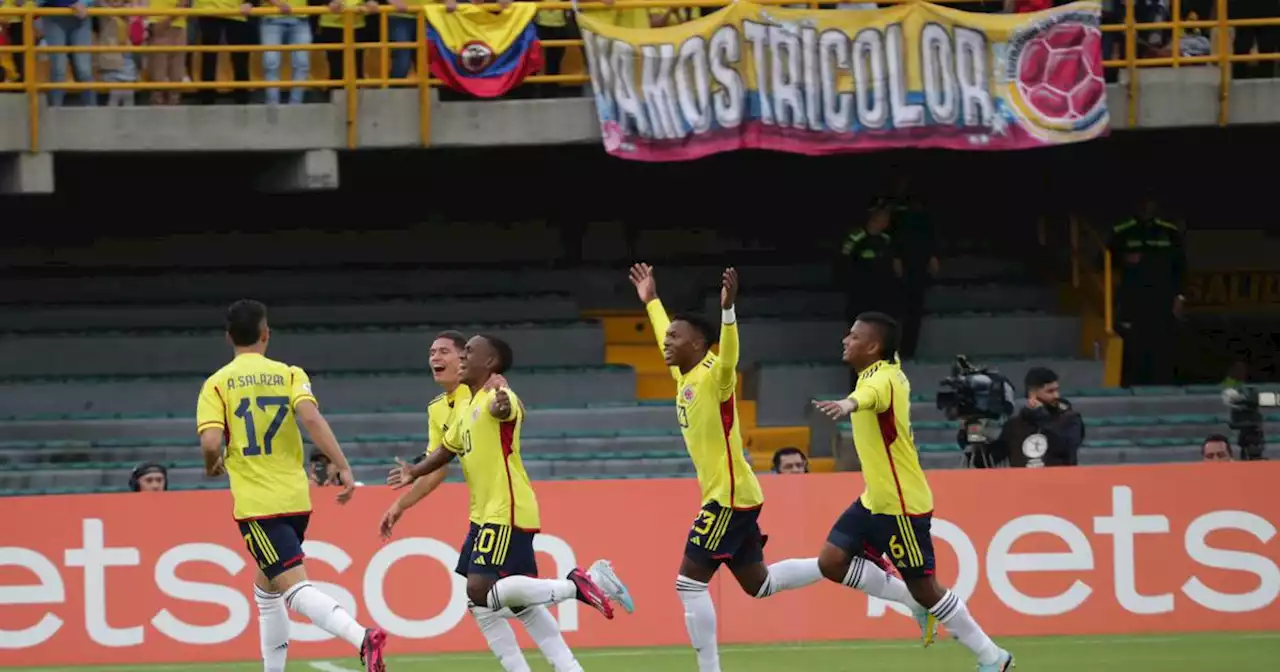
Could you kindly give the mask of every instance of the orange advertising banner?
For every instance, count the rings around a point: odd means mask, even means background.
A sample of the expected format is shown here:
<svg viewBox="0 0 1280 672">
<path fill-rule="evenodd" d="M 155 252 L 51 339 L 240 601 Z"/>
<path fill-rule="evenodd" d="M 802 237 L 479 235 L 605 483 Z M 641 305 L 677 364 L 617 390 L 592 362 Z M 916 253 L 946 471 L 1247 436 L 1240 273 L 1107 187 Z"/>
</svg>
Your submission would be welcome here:
<svg viewBox="0 0 1280 672">
<path fill-rule="evenodd" d="M 959 593 L 985 628 L 994 635 L 1091 634 L 1280 628 L 1280 549 L 1274 521 L 1280 520 L 1280 463 L 1248 463 L 932 472 L 938 508 L 933 528 L 940 578 Z M 254 569 L 231 517 L 231 499 L 226 491 L 2 499 L 0 515 L 0 666 L 253 660 L 259 656 L 251 583 Z M 384 487 L 365 487 L 343 508 L 319 491 L 306 546 L 309 576 L 364 622 L 389 631 L 391 654 L 484 650 L 483 640 L 467 613 L 463 581 L 451 573 L 466 527 L 465 488 L 447 485 L 404 517 L 390 544 L 377 538 L 377 521 L 396 494 Z M 545 531 L 537 540 L 542 575 L 560 574 L 604 556 L 611 559 L 636 596 L 637 612 L 609 621 L 571 602 L 554 609 L 572 647 L 673 645 L 686 643 L 683 613 L 674 586 L 686 533 L 698 508 L 698 488 L 692 480 L 536 483 Z M 913 637 L 914 624 L 885 604 L 849 589 L 827 583 L 769 598 L 767 605 L 743 594 L 729 574 L 721 573 L 714 588 L 723 643 Z M 833 521 L 863 488 L 859 474 L 766 477 L 763 525 L 769 536 L 768 559 L 816 556 Z M 348 648 L 308 623 L 293 621 L 291 658 L 348 656 Z"/>
</svg>

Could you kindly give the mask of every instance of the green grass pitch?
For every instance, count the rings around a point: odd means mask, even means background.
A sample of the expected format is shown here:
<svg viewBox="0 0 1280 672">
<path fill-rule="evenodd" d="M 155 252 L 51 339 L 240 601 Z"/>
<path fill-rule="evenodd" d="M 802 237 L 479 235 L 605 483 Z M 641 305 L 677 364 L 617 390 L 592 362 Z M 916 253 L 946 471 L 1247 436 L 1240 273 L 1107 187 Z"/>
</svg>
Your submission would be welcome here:
<svg viewBox="0 0 1280 672">
<path fill-rule="evenodd" d="M 1280 632 L 1097 637 L 1004 638 L 998 641 L 1015 654 L 1018 672 L 1273 672 L 1280 669 Z M 904 641 L 858 641 L 805 644 L 727 645 L 721 648 L 722 668 L 728 672 L 783 672 L 793 670 L 811 672 L 927 672 L 947 670 L 974 670 L 975 664 L 969 652 L 948 639 L 924 651 L 918 644 Z M 692 652 L 684 647 L 639 649 L 590 649 L 577 651 L 580 663 L 590 672 L 697 672 Z M 450 654 L 434 656 L 391 656 L 388 662 L 388 672 L 492 672 L 501 668 L 488 654 Z M 53 672 L 59 670 L 88 672 L 246 672 L 261 670 L 261 663 L 152 665 L 81 668 L 9 668 L 6 672 Z M 356 658 L 324 661 L 290 661 L 288 672 L 356 672 L 359 668 Z M 534 650 L 525 653 L 534 671 L 547 672 L 551 669 Z"/>
</svg>

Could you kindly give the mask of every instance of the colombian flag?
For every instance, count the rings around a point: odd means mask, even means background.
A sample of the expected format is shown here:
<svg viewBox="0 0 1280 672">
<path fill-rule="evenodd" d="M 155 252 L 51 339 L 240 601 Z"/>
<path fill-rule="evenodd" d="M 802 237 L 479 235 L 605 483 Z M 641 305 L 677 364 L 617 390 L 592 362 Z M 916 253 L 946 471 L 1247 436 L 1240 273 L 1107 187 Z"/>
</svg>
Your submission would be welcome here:
<svg viewBox="0 0 1280 672">
<path fill-rule="evenodd" d="M 452 89 L 485 98 L 497 97 L 505 93 L 542 67 L 543 55 L 533 20 L 538 8 L 532 3 L 518 2 L 497 13 L 470 5 L 461 5 L 451 14 L 440 4 L 425 6 L 431 73 Z"/>
</svg>

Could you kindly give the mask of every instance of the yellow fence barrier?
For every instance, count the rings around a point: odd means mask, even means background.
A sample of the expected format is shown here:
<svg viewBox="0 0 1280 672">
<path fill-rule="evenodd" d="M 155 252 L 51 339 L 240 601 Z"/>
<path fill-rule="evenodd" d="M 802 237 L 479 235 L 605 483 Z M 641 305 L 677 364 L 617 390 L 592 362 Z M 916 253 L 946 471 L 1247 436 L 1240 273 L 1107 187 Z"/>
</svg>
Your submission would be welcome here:
<svg viewBox="0 0 1280 672">
<path fill-rule="evenodd" d="M 1073 216 L 1069 224 L 1071 259 L 1071 283 L 1083 303 L 1082 337 L 1088 349 L 1094 350 L 1093 354 L 1104 361 L 1104 386 L 1119 387 L 1121 380 L 1123 342 L 1115 330 L 1114 311 L 1114 260 L 1110 249 L 1096 231 Z"/>
<path fill-rule="evenodd" d="M 397 9 L 388 5 L 378 6 L 374 20 L 380 21 L 380 41 L 359 43 L 355 38 L 357 18 L 364 8 L 342 9 L 342 42 L 301 45 L 252 45 L 40 46 L 37 41 L 36 20 L 45 16 L 73 16 L 73 9 L 34 8 L 34 0 L 21 7 L 0 4 L 0 28 L 15 20 L 22 22 L 23 44 L 0 46 L 0 60 L 7 56 L 22 60 L 25 82 L 0 83 L 0 91 L 22 91 L 28 96 L 30 151 L 39 151 L 40 95 L 48 91 L 109 91 L 117 88 L 137 91 L 286 89 L 300 87 L 344 90 L 346 94 L 346 143 L 349 148 L 357 148 L 358 90 L 365 88 L 412 87 L 418 88 L 420 142 L 425 147 L 430 143 L 430 89 L 442 82 L 429 76 L 428 50 L 425 46 L 425 15 L 421 8 L 409 8 L 416 16 L 418 41 L 414 42 L 388 42 L 388 16 Z M 343 78 L 270 81 L 252 77 L 246 81 L 136 82 L 48 82 L 36 76 L 41 58 L 49 54 L 100 53 L 183 53 L 204 54 L 312 51 L 323 52 L 340 50 L 343 54 Z M 1232 54 L 1231 29 L 1280 25 L 1280 18 L 1230 19 L 1227 0 L 1216 0 L 1214 19 L 1189 21 L 1182 19 L 1182 0 L 1171 0 L 1172 21 L 1153 23 L 1137 23 L 1134 1 L 1125 2 L 1123 22 L 1103 25 L 1104 33 L 1122 33 L 1123 57 L 1104 60 L 1105 67 L 1127 70 L 1127 116 L 1129 125 L 1136 125 L 1139 92 L 1137 69 L 1145 67 L 1179 67 L 1195 65 L 1217 65 L 1221 75 L 1219 125 L 1228 124 L 1231 64 L 1280 60 L 1280 53 Z M 242 16 L 241 11 L 95 7 L 87 11 L 89 17 L 213 17 Z M 619 0 L 613 3 L 579 2 L 578 9 L 676 9 L 717 8 L 730 4 L 725 0 Z M 1138 58 L 1139 31 L 1171 31 L 1169 56 Z M 1215 53 L 1204 56 L 1182 56 L 1179 49 L 1188 31 L 1211 30 Z M 390 78 L 390 51 L 398 49 L 415 49 L 414 70 L 409 77 Z M 534 75 L 525 81 L 536 83 L 586 84 L 586 74 Z M 378 77 L 356 78 L 355 59 L 363 57 L 372 52 Z M 581 39 L 542 40 L 543 47 L 581 49 Z M 333 15 L 327 7 L 306 7 L 291 10 L 293 16 Z M 541 10 L 573 10 L 572 2 L 536 2 Z M 754 0 L 762 4 L 819 6 L 819 2 L 798 3 L 794 0 Z M 250 16 L 275 16 L 284 14 L 275 7 L 251 9 Z M 983 0 L 944 0 L 941 4 L 956 5 L 975 4 Z M 920 0 L 881 0 L 881 4 L 914 2 Z M 483 4 L 497 12 L 497 3 Z"/>
</svg>

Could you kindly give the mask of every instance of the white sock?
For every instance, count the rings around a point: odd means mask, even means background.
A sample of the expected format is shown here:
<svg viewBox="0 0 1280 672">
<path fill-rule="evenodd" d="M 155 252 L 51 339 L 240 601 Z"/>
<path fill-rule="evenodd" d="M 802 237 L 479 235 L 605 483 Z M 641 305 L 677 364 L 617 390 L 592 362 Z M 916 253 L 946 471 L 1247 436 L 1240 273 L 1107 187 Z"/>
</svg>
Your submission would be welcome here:
<svg viewBox="0 0 1280 672">
<path fill-rule="evenodd" d="M 809 586 L 823 579 L 816 557 L 806 559 L 787 559 L 768 566 L 768 576 L 755 596 L 757 598 L 769 597 L 777 592 Z"/>
<path fill-rule="evenodd" d="M 572 652 L 564 640 L 556 619 L 546 607 L 539 605 L 521 610 L 517 616 L 548 662 L 556 672 L 583 672 L 583 668 L 576 660 Z"/>
<path fill-rule="evenodd" d="M 699 672 L 720 672 L 718 654 L 715 606 L 708 592 L 708 584 L 696 581 L 683 576 L 678 576 L 676 584 L 679 597 L 683 604 L 686 625 L 691 643 L 697 655 Z"/>
<path fill-rule="evenodd" d="M 577 586 L 569 579 L 539 579 L 523 576 L 510 576 L 501 579 L 490 589 L 487 601 L 490 609 L 498 610 L 506 607 L 517 610 L 523 607 L 552 604 L 575 598 L 577 594 Z"/>
<path fill-rule="evenodd" d="M 903 604 L 915 612 L 924 611 L 923 607 L 913 598 L 904 582 L 900 579 L 887 573 L 873 562 L 861 557 L 854 557 L 842 585 L 844 585 L 861 590 L 874 597 Z"/>
<path fill-rule="evenodd" d="M 360 625 L 337 602 L 307 581 L 303 580 L 285 592 L 284 599 L 288 608 L 310 619 L 318 627 L 346 641 L 358 650 L 361 648 L 365 634 L 365 628 Z"/>
<path fill-rule="evenodd" d="M 469 608 L 490 649 L 506 672 L 530 672 L 530 668 L 521 651 L 515 633 L 508 620 L 506 615 L 487 608 L 473 605 Z"/>
<path fill-rule="evenodd" d="M 288 653 L 290 620 L 281 594 L 267 592 L 255 585 L 254 594 L 259 613 L 260 643 L 265 672 L 284 672 Z"/>
<path fill-rule="evenodd" d="M 990 665 L 998 662 L 1000 650 L 971 616 L 962 600 L 948 589 L 938 602 L 929 610 L 959 641 L 976 655 L 980 665 Z"/>
</svg>

